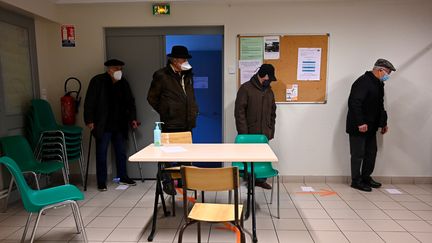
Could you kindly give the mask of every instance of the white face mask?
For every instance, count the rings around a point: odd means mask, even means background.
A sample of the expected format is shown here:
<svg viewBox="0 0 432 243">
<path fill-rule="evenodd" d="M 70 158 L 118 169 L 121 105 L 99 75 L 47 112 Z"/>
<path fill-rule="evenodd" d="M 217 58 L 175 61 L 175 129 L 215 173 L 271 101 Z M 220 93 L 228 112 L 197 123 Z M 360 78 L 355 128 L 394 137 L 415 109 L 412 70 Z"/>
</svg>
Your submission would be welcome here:
<svg viewBox="0 0 432 243">
<path fill-rule="evenodd" d="M 191 69 L 192 67 L 188 62 L 187 60 L 186 62 L 182 63 L 181 66 L 181 70 L 186 71 Z"/>
<path fill-rule="evenodd" d="M 121 80 L 122 76 L 122 72 L 120 69 L 119 71 L 115 71 L 113 74 L 113 78 L 117 81 Z"/>
</svg>

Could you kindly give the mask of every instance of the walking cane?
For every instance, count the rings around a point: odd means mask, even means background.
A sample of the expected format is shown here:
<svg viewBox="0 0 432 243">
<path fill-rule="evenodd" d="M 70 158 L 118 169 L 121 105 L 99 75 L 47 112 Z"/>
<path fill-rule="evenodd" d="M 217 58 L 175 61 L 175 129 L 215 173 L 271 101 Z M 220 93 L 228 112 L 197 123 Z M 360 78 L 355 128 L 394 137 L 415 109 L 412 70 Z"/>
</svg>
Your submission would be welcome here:
<svg viewBox="0 0 432 243">
<path fill-rule="evenodd" d="M 138 150 L 136 138 L 135 132 L 136 128 L 133 128 L 132 131 L 132 136 L 135 149 L 135 152 L 138 152 Z M 144 180 L 142 172 L 142 167 L 140 162 L 138 162 L 138 166 L 141 179 L 142 182 L 144 182 Z M 139 121 L 138 125 L 142 124 Z"/>
<path fill-rule="evenodd" d="M 88 148 L 88 152 L 86 168 L 85 177 L 84 187 L 84 191 L 88 190 L 87 189 L 88 175 L 90 159 L 91 152 L 92 138 L 92 133 L 90 129 L 90 135 Z"/>
</svg>

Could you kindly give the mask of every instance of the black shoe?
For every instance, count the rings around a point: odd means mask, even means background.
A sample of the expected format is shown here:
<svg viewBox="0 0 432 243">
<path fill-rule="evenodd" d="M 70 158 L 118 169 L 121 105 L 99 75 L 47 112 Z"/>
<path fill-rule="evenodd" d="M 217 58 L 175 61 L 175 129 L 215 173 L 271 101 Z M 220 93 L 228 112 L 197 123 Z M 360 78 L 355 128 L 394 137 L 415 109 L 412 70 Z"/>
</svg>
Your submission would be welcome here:
<svg viewBox="0 0 432 243">
<path fill-rule="evenodd" d="M 98 190 L 102 192 L 103 191 L 107 191 L 107 187 L 106 184 L 98 184 Z"/>
<path fill-rule="evenodd" d="M 261 187 L 261 188 L 269 190 L 272 189 L 271 185 L 266 182 L 257 182 L 256 181 L 255 186 Z"/>
<path fill-rule="evenodd" d="M 166 180 L 168 181 L 163 181 L 162 183 L 163 187 L 163 190 L 166 194 L 171 195 L 176 195 L 176 191 L 171 180 Z"/>
<path fill-rule="evenodd" d="M 136 182 L 128 177 L 124 177 L 126 178 L 121 178 L 119 182 L 119 184 L 124 185 L 132 186 L 136 186 Z"/>
<path fill-rule="evenodd" d="M 379 188 L 383 185 L 382 184 L 376 181 L 374 181 L 371 177 L 369 181 L 366 181 L 366 184 L 373 188 Z"/>
<path fill-rule="evenodd" d="M 362 191 L 371 192 L 372 190 L 372 188 L 368 185 L 360 181 L 361 182 L 355 182 L 353 181 L 351 185 L 351 187 Z"/>
</svg>

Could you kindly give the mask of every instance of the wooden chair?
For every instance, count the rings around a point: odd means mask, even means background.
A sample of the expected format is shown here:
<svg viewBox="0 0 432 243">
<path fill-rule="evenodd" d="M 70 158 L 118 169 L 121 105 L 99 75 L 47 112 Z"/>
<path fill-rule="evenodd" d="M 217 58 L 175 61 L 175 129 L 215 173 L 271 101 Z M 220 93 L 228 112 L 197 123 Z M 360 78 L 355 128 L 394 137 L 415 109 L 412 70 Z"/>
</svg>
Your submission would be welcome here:
<svg viewBox="0 0 432 243">
<path fill-rule="evenodd" d="M 192 142 L 192 135 L 190 131 L 186 132 L 181 132 L 165 133 L 161 133 L 161 140 L 162 144 L 191 144 Z M 161 170 L 162 173 L 169 173 L 170 176 L 172 180 L 172 185 L 174 189 L 174 182 L 173 180 L 177 179 L 181 179 L 180 168 L 180 166 L 171 166 L 171 163 L 164 163 L 164 165 Z M 173 216 L 175 216 L 175 195 L 172 195 L 172 208 Z M 182 163 L 182 165 L 191 165 L 191 163 Z"/>
<path fill-rule="evenodd" d="M 243 227 L 243 206 L 239 204 L 239 195 L 238 191 L 239 183 L 239 172 L 237 167 L 209 168 L 202 168 L 185 166 L 181 166 L 181 172 L 183 184 L 183 202 L 185 223 L 181 228 L 179 233 L 178 242 L 181 243 L 183 235 L 185 229 L 192 224 L 197 223 L 198 233 L 197 231 L 198 242 L 201 242 L 200 222 L 209 222 L 214 223 L 227 222 L 232 224 L 239 230 L 241 242 L 246 243 Z M 204 191 L 234 191 L 234 204 L 205 203 L 204 196 Z M 201 196 L 201 203 L 195 203 L 189 213 L 188 212 L 187 190 L 191 190 L 202 191 Z"/>
</svg>

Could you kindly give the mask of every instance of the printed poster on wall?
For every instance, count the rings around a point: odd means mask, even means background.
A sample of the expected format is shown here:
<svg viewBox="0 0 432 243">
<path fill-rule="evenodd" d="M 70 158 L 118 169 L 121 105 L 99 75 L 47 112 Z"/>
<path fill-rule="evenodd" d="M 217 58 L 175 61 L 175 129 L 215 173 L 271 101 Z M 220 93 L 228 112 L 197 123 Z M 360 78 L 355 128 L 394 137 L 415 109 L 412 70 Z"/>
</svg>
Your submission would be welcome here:
<svg viewBox="0 0 432 243">
<path fill-rule="evenodd" d="M 320 75 L 321 53 L 321 48 L 299 48 L 298 51 L 298 61 L 297 76 L 297 80 L 313 81 L 317 81 L 320 80 Z"/>
<path fill-rule="evenodd" d="M 279 59 L 280 57 L 279 45 L 280 43 L 280 37 L 278 36 L 265 36 L 264 39 L 264 59 L 270 60 L 271 59 Z"/>
<path fill-rule="evenodd" d="M 290 87 L 292 88 L 287 88 L 286 91 L 286 101 L 297 101 L 298 99 L 298 84 L 294 84 Z"/>
<path fill-rule="evenodd" d="M 75 26 L 73 25 L 63 25 L 62 24 L 61 29 L 62 47 L 75 47 Z"/>
<path fill-rule="evenodd" d="M 262 64 L 262 60 L 241 60 L 239 61 L 240 77 L 240 84 L 242 84 L 250 80 L 253 75 L 257 72 L 259 68 Z"/>
<path fill-rule="evenodd" d="M 263 58 L 263 50 L 264 46 L 262 37 L 249 37 L 247 38 L 241 38 L 240 41 L 240 60 L 262 60 Z"/>
</svg>

